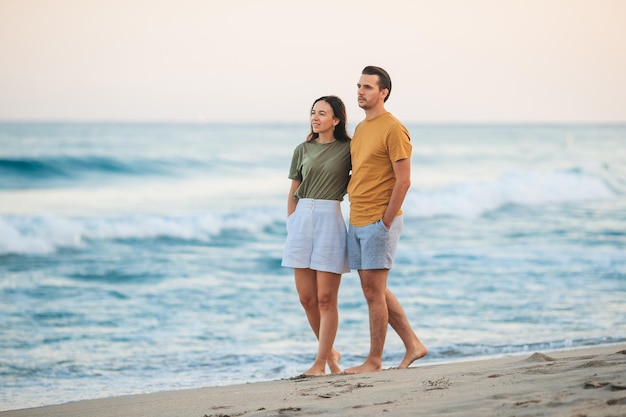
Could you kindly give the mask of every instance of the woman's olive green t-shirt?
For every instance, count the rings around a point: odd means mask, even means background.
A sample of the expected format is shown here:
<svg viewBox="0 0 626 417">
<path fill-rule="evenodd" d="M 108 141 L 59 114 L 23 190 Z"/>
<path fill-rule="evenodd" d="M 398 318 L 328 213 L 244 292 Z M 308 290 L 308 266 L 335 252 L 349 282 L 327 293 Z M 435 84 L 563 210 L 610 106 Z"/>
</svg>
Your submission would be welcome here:
<svg viewBox="0 0 626 417">
<path fill-rule="evenodd" d="M 350 177 L 351 166 L 350 147 L 350 142 L 336 140 L 329 143 L 305 142 L 298 145 L 294 151 L 288 178 L 294 180 L 300 180 L 301 184 L 293 194 L 296 199 L 305 198 L 342 201 L 345 194 Z"/>
</svg>

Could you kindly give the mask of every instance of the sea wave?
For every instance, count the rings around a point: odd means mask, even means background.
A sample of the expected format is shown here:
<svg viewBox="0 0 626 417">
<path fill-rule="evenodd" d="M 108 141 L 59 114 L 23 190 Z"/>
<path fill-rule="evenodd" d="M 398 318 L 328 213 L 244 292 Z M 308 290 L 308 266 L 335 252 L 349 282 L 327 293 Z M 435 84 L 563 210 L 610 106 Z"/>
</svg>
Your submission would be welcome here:
<svg viewBox="0 0 626 417">
<path fill-rule="evenodd" d="M 0 255 L 47 255 L 62 249 L 80 249 L 86 247 L 90 242 L 112 240 L 144 240 L 167 239 L 207 244 L 224 237 L 231 231 L 242 232 L 249 236 L 257 235 L 274 223 L 283 221 L 284 210 L 272 209 L 262 209 L 246 210 L 236 213 L 212 213 L 178 216 L 145 215 L 99 218 L 79 218 L 65 217 L 47 214 L 32 216 L 0 216 Z"/>
<path fill-rule="evenodd" d="M 248 239 L 266 231 L 275 232 L 273 227 L 284 224 L 284 208 L 265 206 L 236 211 L 193 213 L 175 216 L 154 214 L 143 214 L 92 218 L 66 217 L 49 214 L 35 215 L 10 215 L 0 216 L 0 254 L 41 255 L 53 253 L 61 249 L 81 249 L 93 241 L 173 239 L 179 241 L 219 244 L 230 231 L 242 234 Z M 606 171 L 599 175 L 577 168 L 544 173 L 536 172 L 511 172 L 489 181 L 461 183 L 432 189 L 422 188 L 411 189 L 404 204 L 405 218 L 424 218 L 442 216 L 473 218 L 510 206 L 532 206 L 588 200 L 613 199 L 625 194 L 623 185 Z M 344 201 L 342 207 L 347 221 L 348 203 Z"/>
<path fill-rule="evenodd" d="M 472 218 L 510 205 L 521 206 L 533 206 L 552 203 L 564 203 L 576 201 L 610 199 L 626 194 L 626 183 L 615 173 L 606 169 L 592 170 L 575 167 L 570 169 L 547 172 L 508 172 L 493 180 L 474 182 L 465 182 L 437 188 L 412 190 L 407 196 L 404 206 L 405 216 L 418 218 L 440 216 L 450 216 Z"/>
<path fill-rule="evenodd" d="M 67 156 L 57 157 L 25 158 L 0 158 L 0 189 L 17 189 L 47 187 L 67 184 L 77 180 L 81 181 L 100 177 L 105 178 L 121 176 L 171 175 L 182 170 L 203 165 L 201 161 L 186 160 L 172 161 L 157 159 L 127 159 L 102 156 L 83 156 L 79 157 Z"/>
</svg>

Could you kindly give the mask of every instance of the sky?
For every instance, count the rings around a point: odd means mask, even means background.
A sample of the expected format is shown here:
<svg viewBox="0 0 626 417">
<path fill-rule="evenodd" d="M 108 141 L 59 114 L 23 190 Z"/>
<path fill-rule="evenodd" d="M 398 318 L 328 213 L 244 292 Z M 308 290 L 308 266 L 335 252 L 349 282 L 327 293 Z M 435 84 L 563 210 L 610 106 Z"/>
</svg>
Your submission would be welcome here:
<svg viewBox="0 0 626 417">
<path fill-rule="evenodd" d="M 364 118 L 356 103 L 356 85 L 364 65 L 378 65 L 389 71 L 394 86 L 386 108 L 406 123 L 541 123 L 548 122 L 603 123 L 626 123 L 626 0 L 244 0 L 0 0 L 0 121 L 29 120 L 220 122 L 307 122 L 312 101 L 321 96 L 335 93 L 345 101 L 350 123 Z"/>
</svg>

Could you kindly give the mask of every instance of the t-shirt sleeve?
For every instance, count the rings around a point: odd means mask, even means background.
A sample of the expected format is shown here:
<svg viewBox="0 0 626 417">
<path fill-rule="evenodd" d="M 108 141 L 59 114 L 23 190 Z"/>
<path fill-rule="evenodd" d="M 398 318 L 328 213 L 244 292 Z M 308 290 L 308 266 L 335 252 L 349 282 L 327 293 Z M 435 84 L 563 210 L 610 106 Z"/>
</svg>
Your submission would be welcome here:
<svg viewBox="0 0 626 417">
<path fill-rule="evenodd" d="M 299 146 L 294 150 L 293 154 L 290 168 L 288 178 L 292 180 L 298 180 L 302 181 L 302 152 L 303 146 Z"/>
<path fill-rule="evenodd" d="M 396 162 L 400 160 L 410 158 L 412 153 L 412 147 L 408 130 L 402 125 L 394 125 L 389 131 L 387 144 L 389 157 L 392 162 Z"/>
</svg>

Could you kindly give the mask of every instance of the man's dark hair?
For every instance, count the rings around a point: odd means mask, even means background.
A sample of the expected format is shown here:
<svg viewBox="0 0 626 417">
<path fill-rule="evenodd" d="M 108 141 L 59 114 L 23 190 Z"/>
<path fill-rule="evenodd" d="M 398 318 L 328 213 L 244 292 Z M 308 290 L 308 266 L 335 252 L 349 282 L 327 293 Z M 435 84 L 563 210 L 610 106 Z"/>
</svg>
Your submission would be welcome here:
<svg viewBox="0 0 626 417">
<path fill-rule="evenodd" d="M 389 75 L 383 68 L 375 66 L 367 66 L 362 70 L 362 74 L 367 75 L 377 75 L 379 78 L 379 87 L 381 90 L 386 89 L 389 91 L 384 100 L 385 103 L 390 95 L 392 87 L 391 79 Z"/>
</svg>

